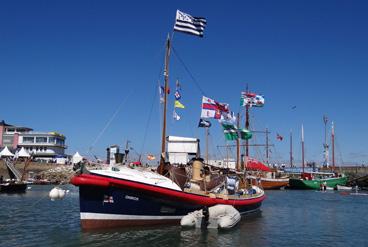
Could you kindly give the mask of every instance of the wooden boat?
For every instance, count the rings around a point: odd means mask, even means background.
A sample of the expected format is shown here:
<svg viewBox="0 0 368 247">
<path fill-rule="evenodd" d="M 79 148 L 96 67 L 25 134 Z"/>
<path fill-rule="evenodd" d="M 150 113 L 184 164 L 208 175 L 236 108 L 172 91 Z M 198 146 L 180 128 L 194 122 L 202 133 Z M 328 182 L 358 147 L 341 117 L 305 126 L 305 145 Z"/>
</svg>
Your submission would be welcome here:
<svg viewBox="0 0 368 247">
<path fill-rule="evenodd" d="M 0 184 L 0 193 L 25 193 L 27 188 L 27 184 L 23 182 L 14 182 L 13 181 L 9 182 Z"/>
<path fill-rule="evenodd" d="M 308 173 L 304 172 L 304 129 L 302 124 L 301 145 L 302 143 L 302 167 L 303 171 L 301 174 L 301 178 L 291 178 L 289 181 L 289 187 L 292 189 L 313 189 L 318 190 L 325 186 L 326 187 L 336 188 L 337 185 L 345 186 L 347 182 L 348 178 L 344 175 L 339 175 L 333 172 L 335 170 L 334 147 L 334 126 L 332 122 L 332 129 L 331 133 L 332 141 L 332 172 L 312 172 Z M 324 148 L 325 146 L 325 159 L 326 157 L 325 163 L 327 163 L 327 145 L 325 140 Z M 326 117 L 324 116 L 325 125 L 327 122 Z"/>
<path fill-rule="evenodd" d="M 286 187 L 289 185 L 289 178 L 261 178 L 261 185 L 264 190 L 277 190 L 281 188 Z"/>
<path fill-rule="evenodd" d="M 8 148 L 6 146 L 0 153 L 0 157 L 4 158 L 4 164 L 6 165 L 10 179 L 6 181 L 3 181 L 3 176 L 0 177 L 0 193 L 25 193 L 27 188 L 27 182 L 23 181 L 25 171 L 31 160 L 31 157 L 22 147 L 21 152 L 18 153 L 18 157 L 14 159 L 13 158 L 14 154 L 10 152 Z M 26 158 L 24 168 L 22 173 L 16 169 L 15 165 L 17 162 L 18 158 Z"/>
<path fill-rule="evenodd" d="M 142 167 L 138 168 L 123 166 L 114 166 L 104 170 L 95 170 L 87 171 L 81 166 L 78 173 L 70 180 L 72 184 L 79 187 L 80 213 L 81 225 L 83 229 L 114 227 L 124 227 L 169 224 L 179 224 L 181 218 L 189 213 L 203 208 L 221 204 L 232 205 L 242 214 L 252 213 L 259 210 L 265 197 L 264 191 L 258 187 L 245 184 L 244 173 L 223 174 L 226 185 L 221 182 L 214 186 L 208 187 L 213 181 L 217 181 L 215 174 L 208 166 L 204 165 L 199 157 L 199 140 L 197 140 L 196 152 L 182 151 L 195 155 L 195 159 L 181 166 L 170 161 L 170 157 L 166 156 L 169 152 L 165 142 L 171 140 L 166 135 L 166 121 L 168 82 L 168 65 L 171 43 L 169 36 L 166 45 L 165 68 L 164 78 L 165 84 L 164 88 L 162 132 L 160 165 L 156 171 L 148 170 Z M 190 143 L 194 138 L 180 138 L 185 139 L 183 143 L 178 143 L 177 137 L 175 146 L 188 151 L 188 146 L 193 147 Z M 184 173 L 177 175 L 172 171 L 176 168 Z M 228 186 L 232 180 L 233 190 Z M 184 178 L 185 183 L 179 182 Z M 187 168 L 191 172 L 186 172 Z M 189 178 L 188 174 L 193 174 Z"/>
<path fill-rule="evenodd" d="M 91 229 L 111 227 L 124 227 L 169 224 L 179 224 L 181 218 L 189 213 L 203 208 L 220 204 L 231 205 L 235 207 L 242 215 L 258 211 L 265 197 L 264 191 L 257 187 L 253 187 L 249 190 L 243 189 L 238 191 L 231 195 L 225 192 L 214 190 L 204 190 L 195 187 L 182 189 L 172 180 L 155 172 L 127 167 L 122 166 L 107 170 L 96 170 L 92 171 L 88 174 L 84 173 L 77 175 L 72 178 L 71 183 L 79 187 L 80 209 L 81 226 L 85 229 Z"/>
</svg>

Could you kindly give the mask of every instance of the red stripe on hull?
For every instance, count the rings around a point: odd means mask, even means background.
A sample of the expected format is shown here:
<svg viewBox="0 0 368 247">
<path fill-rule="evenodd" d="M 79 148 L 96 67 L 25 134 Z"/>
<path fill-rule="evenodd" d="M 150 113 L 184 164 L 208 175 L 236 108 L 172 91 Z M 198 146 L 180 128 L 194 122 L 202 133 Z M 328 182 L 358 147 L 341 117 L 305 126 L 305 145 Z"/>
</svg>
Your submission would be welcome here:
<svg viewBox="0 0 368 247">
<path fill-rule="evenodd" d="M 224 204 L 231 205 L 235 207 L 239 206 L 250 205 L 261 202 L 265 199 L 265 194 L 259 197 L 253 198 L 226 199 L 218 198 L 211 198 L 207 196 L 199 195 L 165 188 L 122 179 L 118 179 L 107 177 L 88 174 L 80 174 L 82 175 L 75 176 L 71 179 L 71 183 L 76 186 L 97 186 L 106 187 L 111 186 L 123 188 L 127 188 L 152 194 L 158 196 L 165 196 L 175 201 L 179 201 L 205 206 L 211 206 L 219 204 Z"/>
</svg>

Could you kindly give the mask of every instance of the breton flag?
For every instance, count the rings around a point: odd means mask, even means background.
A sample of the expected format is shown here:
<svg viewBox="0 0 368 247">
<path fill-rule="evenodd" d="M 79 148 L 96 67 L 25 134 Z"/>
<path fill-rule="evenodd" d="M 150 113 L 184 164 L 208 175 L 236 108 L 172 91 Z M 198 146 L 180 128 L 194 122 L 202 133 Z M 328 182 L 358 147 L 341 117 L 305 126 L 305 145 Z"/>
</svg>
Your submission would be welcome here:
<svg viewBox="0 0 368 247">
<path fill-rule="evenodd" d="M 201 37 L 203 37 L 203 32 L 206 26 L 206 19 L 201 17 L 193 17 L 190 15 L 185 13 L 178 10 L 177 9 L 176 17 L 176 21 L 174 26 L 174 30 L 177 31 L 182 32 Z"/>
</svg>

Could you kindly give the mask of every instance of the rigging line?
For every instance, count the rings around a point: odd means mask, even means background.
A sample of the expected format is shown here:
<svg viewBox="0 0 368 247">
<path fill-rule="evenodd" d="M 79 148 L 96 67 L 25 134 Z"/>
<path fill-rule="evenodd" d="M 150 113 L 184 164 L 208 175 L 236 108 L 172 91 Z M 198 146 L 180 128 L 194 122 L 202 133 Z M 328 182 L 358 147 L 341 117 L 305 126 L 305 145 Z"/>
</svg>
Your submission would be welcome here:
<svg viewBox="0 0 368 247">
<path fill-rule="evenodd" d="M 89 154 L 90 154 L 92 150 L 98 141 L 102 136 L 106 130 L 115 118 L 119 112 L 122 107 L 130 96 L 132 95 L 135 90 L 136 89 L 132 89 L 128 95 L 128 97 L 124 98 L 121 102 L 119 106 L 118 106 L 116 110 L 109 120 L 101 131 L 97 136 L 94 141 L 89 148 L 87 152 Z"/>
<path fill-rule="evenodd" d="M 341 150 L 338 142 L 336 136 L 334 137 L 335 139 L 335 143 L 337 151 L 338 150 L 341 161 L 341 164 L 345 164 L 344 163 Z"/>
<path fill-rule="evenodd" d="M 181 63 L 185 70 L 189 75 L 197 87 L 198 89 L 202 94 L 202 95 L 206 95 L 204 91 L 202 89 L 197 81 L 184 62 L 179 55 L 173 45 L 172 48 L 174 54 L 180 63 Z"/>
<path fill-rule="evenodd" d="M 148 120 L 146 126 L 143 142 L 141 149 L 141 153 L 142 155 L 143 151 L 145 145 L 145 141 L 147 136 L 148 125 L 151 119 L 152 112 L 153 110 L 154 102 L 156 99 L 157 91 L 153 90 L 154 92 L 153 102 L 152 102 L 150 111 Z M 162 76 L 164 68 L 164 63 L 161 63 L 157 77 L 157 87 L 160 91 L 161 84 L 160 81 L 160 77 Z M 159 100 L 159 114 L 162 115 L 161 110 L 161 106 L 160 99 Z M 160 49 L 160 54 L 165 49 L 165 45 Z M 159 127 L 161 124 L 160 122 Z M 161 119 L 161 118 L 162 117 L 158 118 Z M 160 97 L 160 95 L 158 96 Z"/>
<path fill-rule="evenodd" d="M 145 145 L 147 135 L 148 131 L 149 123 L 150 123 L 153 110 L 154 105 L 155 105 L 154 103 L 156 99 L 157 94 L 155 90 L 154 92 L 154 96 L 152 102 L 151 107 L 148 118 L 145 128 L 145 130 L 143 140 L 142 146 L 140 152 L 141 156 L 143 153 L 143 152 Z"/>
</svg>

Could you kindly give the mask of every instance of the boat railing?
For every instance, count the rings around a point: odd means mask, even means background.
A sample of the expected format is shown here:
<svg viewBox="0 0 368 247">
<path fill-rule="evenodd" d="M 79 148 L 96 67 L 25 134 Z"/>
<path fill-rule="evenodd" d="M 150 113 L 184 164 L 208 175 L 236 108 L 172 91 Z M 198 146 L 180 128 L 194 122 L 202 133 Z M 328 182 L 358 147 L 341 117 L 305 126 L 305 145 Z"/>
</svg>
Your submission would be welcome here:
<svg viewBox="0 0 368 247">
<path fill-rule="evenodd" d="M 9 169 L 14 175 L 17 179 L 17 180 L 21 180 L 22 175 L 20 173 L 15 167 L 15 165 L 14 167 L 15 162 L 13 162 L 9 159 L 5 159 L 5 163 L 6 165 Z"/>
</svg>

